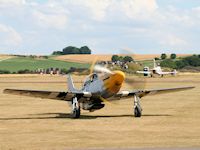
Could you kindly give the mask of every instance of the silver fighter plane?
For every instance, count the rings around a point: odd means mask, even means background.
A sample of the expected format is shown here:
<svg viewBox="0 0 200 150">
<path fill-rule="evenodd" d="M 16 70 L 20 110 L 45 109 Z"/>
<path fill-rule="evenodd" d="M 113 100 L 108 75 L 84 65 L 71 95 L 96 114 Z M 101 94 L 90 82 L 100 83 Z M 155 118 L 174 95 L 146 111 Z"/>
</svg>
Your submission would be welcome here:
<svg viewBox="0 0 200 150">
<path fill-rule="evenodd" d="M 68 75 L 68 91 L 63 92 L 57 91 L 47 91 L 31 90 L 9 89 L 5 89 L 3 93 L 10 94 L 21 95 L 41 98 L 46 99 L 52 99 L 57 100 L 68 101 L 71 105 L 72 110 L 71 114 L 72 118 L 80 118 L 81 109 L 90 111 L 91 112 L 103 108 L 105 104 L 103 103 L 106 101 L 114 101 L 128 98 L 132 98 L 134 101 L 134 117 L 141 117 L 142 113 L 142 107 L 141 109 L 140 99 L 145 96 L 150 95 L 161 94 L 165 93 L 181 91 L 191 89 L 195 87 L 183 87 L 169 88 L 161 89 L 143 90 L 123 91 L 119 91 L 125 79 L 125 75 L 124 72 L 118 70 L 116 71 L 111 71 L 106 68 L 100 67 L 96 67 L 96 70 L 101 70 L 101 73 L 91 73 L 86 79 L 83 85 L 82 89 L 76 89 L 74 86 L 73 81 L 70 75 Z"/>
</svg>

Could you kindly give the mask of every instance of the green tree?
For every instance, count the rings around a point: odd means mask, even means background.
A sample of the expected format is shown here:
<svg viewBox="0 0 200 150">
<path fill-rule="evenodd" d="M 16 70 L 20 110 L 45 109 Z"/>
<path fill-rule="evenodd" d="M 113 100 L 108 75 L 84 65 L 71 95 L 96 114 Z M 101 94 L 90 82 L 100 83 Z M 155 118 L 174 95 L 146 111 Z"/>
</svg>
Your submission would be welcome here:
<svg viewBox="0 0 200 150">
<path fill-rule="evenodd" d="M 64 55 L 71 54 L 79 54 L 80 52 L 78 48 L 73 46 L 69 46 L 63 49 L 63 53 Z"/>
<path fill-rule="evenodd" d="M 132 62 L 133 60 L 134 59 L 130 56 L 125 56 L 123 59 L 124 62 Z"/>
<path fill-rule="evenodd" d="M 119 56 L 119 61 L 123 62 L 121 61 L 123 61 L 123 56 Z"/>
<path fill-rule="evenodd" d="M 176 69 L 181 69 L 185 67 L 187 65 L 184 63 L 185 62 L 181 60 L 179 61 L 174 62 L 176 63 Z"/>
<path fill-rule="evenodd" d="M 161 54 L 161 59 L 163 60 L 167 58 L 167 55 L 164 53 Z"/>
<path fill-rule="evenodd" d="M 119 56 L 117 55 L 113 55 L 111 59 L 113 63 L 114 62 L 119 61 Z"/>
<path fill-rule="evenodd" d="M 0 74 L 10 74 L 11 72 L 7 70 L 0 70 Z"/>
<path fill-rule="evenodd" d="M 91 50 L 86 46 L 84 46 L 80 48 L 80 54 L 91 54 Z"/>
<path fill-rule="evenodd" d="M 82 46 L 80 49 L 74 46 L 67 46 L 69 47 L 65 47 L 62 51 L 55 51 L 51 54 L 54 55 L 60 55 L 75 54 L 91 54 L 91 51 L 88 46 Z"/>
<path fill-rule="evenodd" d="M 172 53 L 170 56 L 171 59 L 176 59 L 176 57 L 177 57 L 175 53 Z"/>
<path fill-rule="evenodd" d="M 177 68 L 176 63 L 177 62 L 175 62 L 170 59 L 166 59 L 164 60 L 160 63 L 161 68 L 162 67 L 173 68 L 173 69 Z"/>
<path fill-rule="evenodd" d="M 185 63 L 191 65 L 189 66 L 194 66 L 195 67 L 200 66 L 200 58 L 196 55 L 192 55 L 194 56 L 190 56 L 183 59 L 183 60 Z"/>
<path fill-rule="evenodd" d="M 53 51 L 52 55 L 63 55 L 63 52 L 61 51 Z"/>
</svg>

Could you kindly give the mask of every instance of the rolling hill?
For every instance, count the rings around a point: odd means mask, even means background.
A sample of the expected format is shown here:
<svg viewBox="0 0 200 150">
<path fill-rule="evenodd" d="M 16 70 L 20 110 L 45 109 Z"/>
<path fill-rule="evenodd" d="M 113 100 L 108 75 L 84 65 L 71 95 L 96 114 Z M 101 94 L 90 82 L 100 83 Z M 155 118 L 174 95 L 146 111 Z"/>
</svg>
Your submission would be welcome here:
<svg viewBox="0 0 200 150">
<path fill-rule="evenodd" d="M 63 69 L 61 68 L 69 69 L 70 67 L 83 68 L 88 68 L 89 66 L 89 64 L 80 63 L 70 62 L 63 61 L 59 60 L 55 60 L 50 58 L 51 59 L 41 59 L 26 57 L 10 57 L 12 58 L 3 59 L 0 62 L 0 70 L 7 70 L 11 72 L 16 72 L 20 70 L 28 69 L 31 70 L 35 70 L 39 68 L 44 68 L 42 69 L 51 68 L 58 68 Z"/>
</svg>

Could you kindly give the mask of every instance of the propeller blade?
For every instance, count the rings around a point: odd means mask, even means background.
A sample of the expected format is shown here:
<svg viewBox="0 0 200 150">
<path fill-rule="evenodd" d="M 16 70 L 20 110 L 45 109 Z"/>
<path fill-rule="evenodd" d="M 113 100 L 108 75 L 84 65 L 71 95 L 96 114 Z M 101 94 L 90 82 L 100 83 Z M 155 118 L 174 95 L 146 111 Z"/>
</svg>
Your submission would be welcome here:
<svg viewBox="0 0 200 150">
<path fill-rule="evenodd" d="M 94 70 L 95 65 L 97 61 L 97 57 L 95 57 L 92 62 L 92 63 L 90 67 L 90 74 L 92 74 Z"/>
<path fill-rule="evenodd" d="M 133 89 L 139 90 L 137 89 L 141 90 L 145 89 L 146 85 L 146 78 L 134 76 L 130 77 L 126 77 L 125 82 L 125 83 Z"/>
<path fill-rule="evenodd" d="M 105 67 L 99 65 L 95 65 L 94 67 L 94 71 L 99 72 L 111 74 L 114 74 L 112 71 Z"/>
<path fill-rule="evenodd" d="M 121 48 L 120 51 L 121 54 L 124 55 L 129 55 L 134 58 L 135 58 L 136 54 L 135 56 L 135 53 L 133 53 L 133 50 L 129 48 Z"/>
<path fill-rule="evenodd" d="M 100 100 L 106 103 L 113 105 L 115 103 L 112 103 L 108 100 L 100 96 Z"/>
</svg>

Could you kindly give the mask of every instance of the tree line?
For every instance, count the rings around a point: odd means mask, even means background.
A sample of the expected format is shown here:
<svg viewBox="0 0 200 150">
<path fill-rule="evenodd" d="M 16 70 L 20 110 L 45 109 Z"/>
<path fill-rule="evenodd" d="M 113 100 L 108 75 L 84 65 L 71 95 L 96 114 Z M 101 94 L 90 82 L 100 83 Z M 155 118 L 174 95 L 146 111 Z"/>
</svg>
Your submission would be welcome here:
<svg viewBox="0 0 200 150">
<path fill-rule="evenodd" d="M 168 59 L 163 60 L 160 64 L 162 67 L 166 67 L 176 69 L 181 69 L 187 66 L 198 67 L 200 66 L 200 55 L 192 55 L 194 56 L 190 56 L 182 58 L 178 60 Z"/>
<path fill-rule="evenodd" d="M 124 56 L 113 55 L 111 59 L 112 62 L 118 62 L 116 61 L 125 62 L 130 62 L 134 61 L 132 57 L 130 56 L 126 56 L 122 57 Z"/>
<path fill-rule="evenodd" d="M 155 60 L 161 60 L 159 59 L 163 60 L 167 59 L 167 54 L 163 53 L 162 53 L 160 57 L 161 58 L 156 57 Z M 177 57 L 178 56 L 174 53 L 173 53 L 171 54 L 170 55 L 170 59 L 176 59 Z"/>
<path fill-rule="evenodd" d="M 67 46 L 69 47 L 65 47 L 62 51 L 55 51 L 51 54 L 54 55 L 62 55 L 77 54 L 91 54 L 91 51 L 88 46 L 83 46 L 79 48 L 78 48 L 74 46 Z"/>
</svg>

